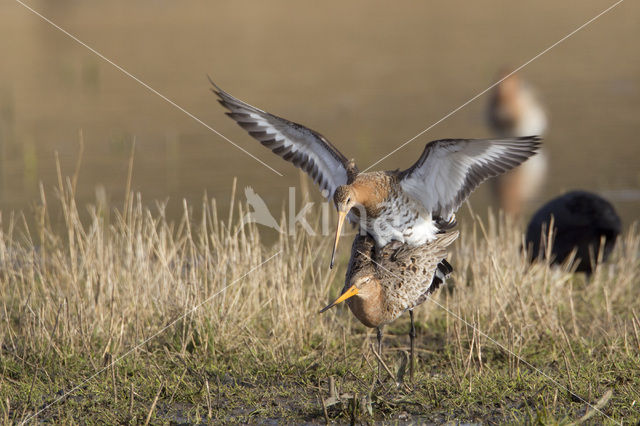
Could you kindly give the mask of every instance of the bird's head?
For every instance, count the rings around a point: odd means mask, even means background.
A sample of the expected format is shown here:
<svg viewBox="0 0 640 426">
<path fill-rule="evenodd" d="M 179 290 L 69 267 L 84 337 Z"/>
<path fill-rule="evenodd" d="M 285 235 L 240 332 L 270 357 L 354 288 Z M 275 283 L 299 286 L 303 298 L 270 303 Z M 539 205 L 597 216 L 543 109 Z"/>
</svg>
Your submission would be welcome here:
<svg viewBox="0 0 640 426">
<path fill-rule="evenodd" d="M 350 185 L 342 185 L 337 187 L 333 197 L 335 205 L 336 205 L 338 212 L 344 212 L 345 216 L 349 212 L 352 207 L 354 207 L 357 202 L 357 195 L 355 189 Z"/>
<path fill-rule="evenodd" d="M 338 221 L 335 238 L 330 267 L 333 268 L 336 252 L 340 235 L 346 216 L 349 212 L 357 203 L 358 199 L 355 191 L 351 185 L 342 185 L 336 188 L 334 195 L 334 202 L 336 206 L 338 214 Z"/>
<path fill-rule="evenodd" d="M 336 305 L 341 303 L 352 297 L 357 295 L 362 298 L 366 298 L 371 295 L 376 291 L 378 283 L 376 279 L 369 273 L 360 275 L 356 275 L 350 280 L 351 286 L 338 297 L 335 301 L 328 305 L 319 312 L 322 313 Z"/>
</svg>

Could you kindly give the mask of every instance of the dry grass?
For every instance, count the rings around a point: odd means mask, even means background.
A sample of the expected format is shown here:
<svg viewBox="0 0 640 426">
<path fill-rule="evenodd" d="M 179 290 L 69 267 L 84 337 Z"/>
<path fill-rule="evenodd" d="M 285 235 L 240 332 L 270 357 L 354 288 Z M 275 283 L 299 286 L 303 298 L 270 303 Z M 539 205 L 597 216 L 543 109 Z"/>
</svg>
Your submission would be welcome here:
<svg viewBox="0 0 640 426">
<path fill-rule="evenodd" d="M 38 418 L 60 421 L 178 421 L 184 410 L 198 420 L 253 421 L 266 418 L 322 421 L 327 418 L 402 419 L 405 414 L 428 421 L 471 420 L 548 423 L 579 420 L 587 412 L 587 405 L 520 361 L 520 356 L 593 405 L 610 389 L 614 394 L 601 410 L 616 421 L 638 419 L 640 351 L 639 292 L 640 262 L 640 234 L 634 225 L 621 239 L 610 262 L 600 267 L 589 282 L 565 268 L 551 268 L 543 264 L 528 266 L 521 251 L 521 228 L 504 220 L 477 221 L 464 227 L 450 259 L 456 270 L 449 285 L 430 302 L 417 311 L 420 355 L 416 381 L 410 392 L 386 382 L 382 389 L 371 387 L 375 364 L 364 329 L 344 307 L 319 316 L 316 311 L 342 288 L 347 248 L 345 243 L 341 265 L 332 272 L 327 269 L 330 238 L 309 236 L 302 231 L 295 237 L 279 236 L 276 241 L 265 246 L 255 225 L 237 226 L 244 209 L 236 201 L 222 219 L 213 200 L 206 198 L 195 212 L 185 202 L 183 218 L 174 224 L 165 218 L 163 205 L 145 209 L 140 196 L 130 196 L 120 211 L 101 203 L 89 207 L 90 220 L 82 222 L 73 196 L 76 179 L 60 179 L 56 203 L 61 204 L 65 226 L 52 227 L 44 190 L 31 229 L 22 215 L 1 215 L 0 240 L 1 347 L 0 414 L 7 422 L 19 421 L 46 407 Z M 392 371 L 406 348 L 406 321 L 401 320 L 389 327 L 385 357 Z M 322 403 L 329 377 L 337 377 L 345 402 L 327 407 Z M 74 391 L 74 396 L 58 401 L 59 397 L 97 372 L 95 379 Z M 487 336 L 505 346 L 511 354 L 497 347 Z M 607 419 L 597 412 L 598 423 Z"/>
</svg>

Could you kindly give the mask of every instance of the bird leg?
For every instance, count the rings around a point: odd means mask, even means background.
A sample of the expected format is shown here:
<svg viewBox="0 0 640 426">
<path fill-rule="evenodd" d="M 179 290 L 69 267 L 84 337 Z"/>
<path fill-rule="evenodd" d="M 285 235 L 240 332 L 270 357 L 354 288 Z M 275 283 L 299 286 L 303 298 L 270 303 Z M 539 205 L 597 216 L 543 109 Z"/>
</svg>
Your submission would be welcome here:
<svg viewBox="0 0 640 426">
<path fill-rule="evenodd" d="M 414 322 L 413 310 L 411 309 L 409 310 L 410 316 L 411 327 L 409 332 L 410 340 L 410 363 L 409 367 L 410 377 L 410 381 L 413 382 L 414 368 L 414 349 L 416 333 Z"/>
<path fill-rule="evenodd" d="M 378 381 L 381 382 L 381 371 L 382 367 L 381 363 L 382 355 L 382 331 L 380 327 L 378 327 L 377 330 L 377 338 L 378 346 L 377 351 L 380 358 L 379 357 L 378 364 Z"/>
</svg>

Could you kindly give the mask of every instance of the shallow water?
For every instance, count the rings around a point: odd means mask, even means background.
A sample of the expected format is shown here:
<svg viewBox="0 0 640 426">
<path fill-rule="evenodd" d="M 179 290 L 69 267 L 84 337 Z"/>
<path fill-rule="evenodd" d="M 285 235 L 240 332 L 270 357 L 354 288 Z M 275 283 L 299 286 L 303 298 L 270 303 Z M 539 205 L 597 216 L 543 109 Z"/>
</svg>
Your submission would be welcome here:
<svg viewBox="0 0 640 426">
<path fill-rule="evenodd" d="M 253 4 L 204 2 L 137 1 L 86 2 L 59 0 L 30 2 L 34 8 L 283 174 L 282 178 L 11 0 L 0 4 L 0 174 L 0 211 L 30 209 L 39 198 L 38 181 L 51 196 L 57 181 L 54 154 L 58 151 L 64 174 L 72 175 L 79 152 L 79 131 L 83 133 L 84 151 L 76 195 L 81 203 L 95 201 L 97 191 L 117 205 L 123 203 L 129 154 L 135 139 L 133 186 L 153 206 L 153 201 L 169 199 L 169 214 L 178 217 L 184 199 L 198 206 L 205 191 L 224 207 L 230 196 L 234 176 L 240 189 L 251 185 L 272 211 L 278 212 L 288 199 L 288 187 L 300 183 L 296 170 L 260 146 L 227 118 L 208 89 L 207 73 L 225 90 L 255 105 L 318 130 L 365 168 L 493 83 L 500 68 L 519 66 L 614 2 L 547 1 L 524 4 L 506 1 L 421 3 L 400 6 L 382 1 L 331 2 L 309 5 L 277 1 Z M 637 140 L 640 111 L 640 62 L 634 41 L 640 39 L 640 4 L 625 2 L 526 67 L 521 74 L 537 88 L 551 115 L 551 127 L 545 142 L 551 161 L 549 177 L 543 194 L 529 209 L 566 190 L 581 188 L 600 192 L 613 202 L 627 225 L 640 216 L 640 145 Z M 482 96 L 380 164 L 380 168 L 408 167 L 420 154 L 426 141 L 445 137 L 488 137 L 483 117 L 487 96 Z M 470 198 L 476 211 L 483 212 L 490 201 L 488 188 L 482 188 Z"/>
</svg>

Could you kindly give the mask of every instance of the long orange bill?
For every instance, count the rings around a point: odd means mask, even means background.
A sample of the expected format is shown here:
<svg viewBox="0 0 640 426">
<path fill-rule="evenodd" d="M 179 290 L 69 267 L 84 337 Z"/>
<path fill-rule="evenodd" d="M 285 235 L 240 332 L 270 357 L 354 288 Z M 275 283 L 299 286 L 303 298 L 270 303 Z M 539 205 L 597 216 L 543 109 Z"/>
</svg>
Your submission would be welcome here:
<svg viewBox="0 0 640 426">
<path fill-rule="evenodd" d="M 357 287 L 354 284 L 337 299 L 333 302 L 318 312 L 322 313 L 326 311 L 336 305 L 346 300 L 351 297 L 356 295 L 359 291 Z"/>
<path fill-rule="evenodd" d="M 338 211 L 338 221 L 336 233 L 335 238 L 334 247 L 332 253 L 331 259 L 330 268 L 333 268 L 334 264 L 335 256 L 337 250 L 339 239 L 344 222 L 347 213 L 346 212 Z"/>
</svg>

